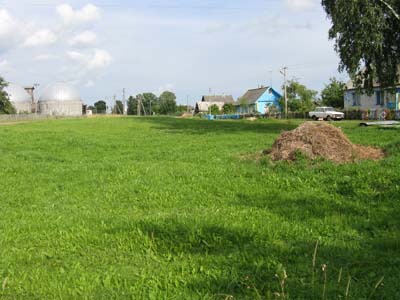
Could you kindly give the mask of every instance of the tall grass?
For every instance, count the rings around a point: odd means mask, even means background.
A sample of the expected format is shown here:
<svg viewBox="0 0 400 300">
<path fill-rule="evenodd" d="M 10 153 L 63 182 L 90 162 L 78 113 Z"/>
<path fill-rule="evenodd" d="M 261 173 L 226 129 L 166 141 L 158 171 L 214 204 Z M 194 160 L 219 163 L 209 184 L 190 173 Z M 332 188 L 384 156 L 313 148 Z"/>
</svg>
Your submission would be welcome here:
<svg viewBox="0 0 400 300">
<path fill-rule="evenodd" d="M 389 155 L 380 162 L 367 161 L 339 166 L 328 162 L 301 160 L 292 163 L 272 162 L 266 157 L 250 158 L 268 148 L 282 131 L 295 128 L 300 122 L 271 120 L 214 122 L 168 118 L 95 118 L 39 121 L 0 127 L 0 283 L 0 299 L 265 299 L 273 299 L 275 291 L 287 299 L 344 299 L 398 299 L 400 220 L 399 186 L 400 142 L 398 131 L 375 128 L 359 128 L 357 123 L 347 122 L 333 123 L 343 128 L 353 142 L 384 147 Z M 385 285 L 374 288 L 383 275 Z M 325 274 L 321 267 L 322 263 L 327 265 Z"/>
</svg>

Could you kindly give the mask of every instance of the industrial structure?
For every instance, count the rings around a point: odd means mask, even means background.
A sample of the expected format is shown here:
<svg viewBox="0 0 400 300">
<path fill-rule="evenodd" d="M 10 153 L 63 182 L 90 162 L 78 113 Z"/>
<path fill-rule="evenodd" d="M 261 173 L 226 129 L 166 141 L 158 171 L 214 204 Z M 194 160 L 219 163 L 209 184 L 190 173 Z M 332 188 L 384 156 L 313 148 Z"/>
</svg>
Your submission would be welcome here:
<svg viewBox="0 0 400 300">
<path fill-rule="evenodd" d="M 83 104 L 79 92 L 70 84 L 63 82 L 58 82 L 51 85 L 47 86 L 41 94 L 37 102 L 34 96 L 34 87 L 28 87 L 24 88 L 16 84 L 10 83 L 5 89 L 5 90 L 9 97 L 10 101 L 18 113 L 36 113 L 45 115 L 64 116 L 78 116 L 82 115 L 83 109 Z"/>
<path fill-rule="evenodd" d="M 54 84 L 47 87 L 44 91 L 40 97 L 37 106 L 39 114 L 53 115 L 72 116 L 77 116 L 82 115 L 82 102 L 79 93 L 72 85 L 63 82 L 59 82 Z"/>
<path fill-rule="evenodd" d="M 10 101 L 17 113 L 31 113 L 32 109 L 32 101 L 31 97 L 28 93 L 22 86 L 15 84 L 12 83 L 7 85 L 4 90 L 8 95 Z"/>
</svg>

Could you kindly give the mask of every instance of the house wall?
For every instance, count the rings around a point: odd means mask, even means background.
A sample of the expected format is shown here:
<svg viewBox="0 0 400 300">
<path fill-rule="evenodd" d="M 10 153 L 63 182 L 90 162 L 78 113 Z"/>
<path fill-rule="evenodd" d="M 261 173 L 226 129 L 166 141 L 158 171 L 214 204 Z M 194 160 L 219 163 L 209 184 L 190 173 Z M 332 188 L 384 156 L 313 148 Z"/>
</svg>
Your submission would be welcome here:
<svg viewBox="0 0 400 300">
<path fill-rule="evenodd" d="M 393 109 L 399 109 L 400 91 L 399 87 L 396 92 L 397 93 L 392 93 L 379 89 L 374 90 L 373 94 L 369 95 L 365 93 L 358 95 L 355 90 L 349 90 L 345 92 L 344 101 L 344 109 L 380 109 L 384 108 Z"/>
<path fill-rule="evenodd" d="M 265 106 L 267 105 L 271 106 L 274 105 L 279 111 L 280 107 L 279 104 L 279 100 L 281 97 L 280 95 L 273 90 L 272 89 L 268 89 L 268 90 L 264 92 L 264 94 L 260 97 L 256 103 L 256 108 L 255 108 L 260 114 L 264 114 L 265 112 Z"/>
<path fill-rule="evenodd" d="M 256 111 L 256 104 L 254 103 L 255 104 L 250 104 L 246 107 L 242 107 L 241 105 L 237 105 L 236 108 L 236 112 L 240 114 L 242 114 L 255 113 Z"/>
</svg>

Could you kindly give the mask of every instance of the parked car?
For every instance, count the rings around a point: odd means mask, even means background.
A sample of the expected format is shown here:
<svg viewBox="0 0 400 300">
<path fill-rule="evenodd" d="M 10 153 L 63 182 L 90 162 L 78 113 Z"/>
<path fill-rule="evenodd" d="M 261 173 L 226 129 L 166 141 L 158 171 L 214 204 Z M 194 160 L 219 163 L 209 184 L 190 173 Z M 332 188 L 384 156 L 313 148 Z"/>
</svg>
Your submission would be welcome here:
<svg viewBox="0 0 400 300">
<path fill-rule="evenodd" d="M 328 121 L 331 120 L 340 120 L 344 119 L 344 113 L 336 111 L 331 107 L 318 107 L 313 111 L 309 112 L 309 117 L 310 117 L 314 120 L 323 119 Z"/>
</svg>

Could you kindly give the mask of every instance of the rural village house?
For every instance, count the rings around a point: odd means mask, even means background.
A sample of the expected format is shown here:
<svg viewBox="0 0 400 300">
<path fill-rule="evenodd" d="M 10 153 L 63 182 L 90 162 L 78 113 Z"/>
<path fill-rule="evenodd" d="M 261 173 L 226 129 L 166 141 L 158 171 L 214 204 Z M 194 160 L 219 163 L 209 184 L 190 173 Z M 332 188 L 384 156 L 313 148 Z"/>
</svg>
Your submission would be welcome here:
<svg viewBox="0 0 400 300">
<path fill-rule="evenodd" d="M 347 89 L 344 96 L 344 109 L 367 109 L 371 110 L 384 109 L 399 109 L 400 89 L 400 85 L 397 86 L 395 91 L 390 91 L 389 89 L 381 88 L 380 84 L 374 81 L 374 91 L 370 96 L 365 90 L 359 93 L 354 85 L 353 81 L 350 80 L 347 84 Z"/>
<path fill-rule="evenodd" d="M 257 113 L 264 114 L 268 110 L 273 107 L 279 110 L 280 108 L 279 101 L 282 96 L 275 90 L 271 87 L 263 87 L 255 89 L 251 89 L 246 92 L 236 104 L 238 114 L 239 113 Z"/>
<path fill-rule="evenodd" d="M 228 103 L 234 104 L 234 98 L 230 95 L 214 95 L 212 96 L 203 96 L 201 101 L 196 103 L 195 110 L 195 114 L 201 113 L 205 113 L 209 112 L 210 107 L 214 105 L 217 105 L 220 111 L 222 110 L 224 105 Z"/>
</svg>

